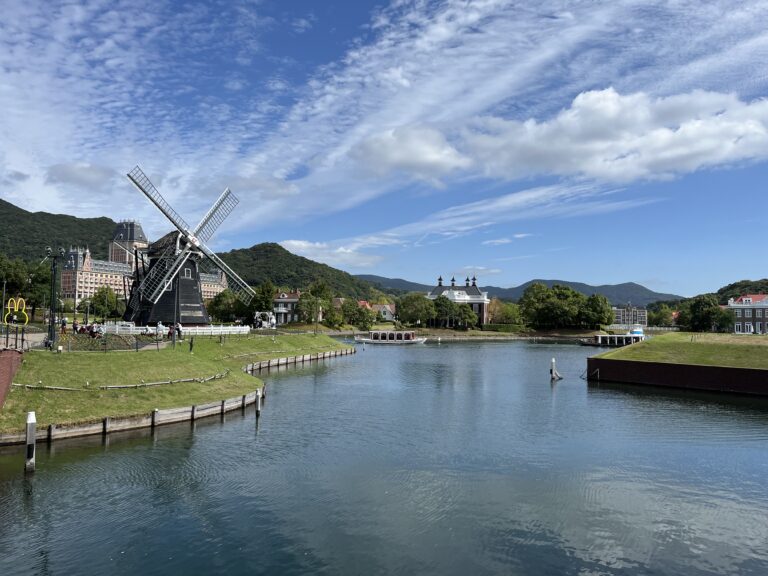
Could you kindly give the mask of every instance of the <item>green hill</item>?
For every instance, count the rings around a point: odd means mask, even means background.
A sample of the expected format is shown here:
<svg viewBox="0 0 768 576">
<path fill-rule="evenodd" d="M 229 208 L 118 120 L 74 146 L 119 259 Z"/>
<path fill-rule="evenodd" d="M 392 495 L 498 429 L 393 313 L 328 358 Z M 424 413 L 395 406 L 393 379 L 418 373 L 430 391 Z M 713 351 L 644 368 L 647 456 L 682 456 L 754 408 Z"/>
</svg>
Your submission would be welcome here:
<svg viewBox="0 0 768 576">
<path fill-rule="evenodd" d="M 724 286 L 717 291 L 716 295 L 720 304 L 727 304 L 729 298 L 737 298 L 742 295 L 749 294 L 764 294 L 768 293 L 768 279 L 763 279 L 759 280 L 743 280 Z"/>
<path fill-rule="evenodd" d="M 604 295 L 613 306 L 622 306 L 630 303 L 635 306 L 643 307 L 655 301 L 682 300 L 681 296 L 663 293 L 658 293 L 636 283 L 630 282 L 613 285 L 599 285 L 595 286 L 582 283 L 562 280 L 549 280 L 535 279 L 516 287 L 507 289 L 492 287 L 483 288 L 488 291 L 490 296 L 495 296 L 503 299 L 518 300 L 528 286 L 534 283 L 541 283 L 551 287 L 556 284 L 569 287 L 576 291 L 588 296 L 594 294 Z"/>
<path fill-rule="evenodd" d="M 599 294 L 605 296 L 612 305 L 620 306 L 629 303 L 636 306 L 646 306 L 654 301 L 669 300 L 677 301 L 683 298 L 675 295 L 655 292 L 635 283 L 625 283 L 614 285 L 606 285 L 594 286 L 582 283 L 562 280 L 532 280 L 516 287 L 506 288 L 491 286 L 480 287 L 492 298 L 496 297 L 504 300 L 517 301 L 531 284 L 538 282 L 546 285 L 551 288 L 555 284 L 567 286 L 585 295 Z M 370 275 L 359 275 L 355 277 L 372 283 L 375 287 L 385 292 L 397 295 L 409 292 L 425 292 L 430 290 L 434 287 L 402 280 Z M 464 284 L 459 282 L 459 287 Z"/>
<path fill-rule="evenodd" d="M 97 218 L 79 218 L 72 216 L 42 212 L 28 212 L 0 198 L 0 252 L 11 259 L 18 258 L 29 261 L 43 259 L 47 245 L 53 248 L 63 247 L 67 249 L 71 246 L 88 246 L 94 259 L 107 259 L 108 247 L 117 222 L 105 217 Z"/>
<path fill-rule="evenodd" d="M 323 279 L 330 287 L 334 294 L 361 299 L 368 299 L 374 297 L 374 289 L 370 284 L 342 271 L 291 253 L 276 243 L 262 243 L 246 249 L 239 249 L 217 254 L 250 285 L 257 285 L 267 279 L 277 286 L 293 289 L 306 289 L 313 281 Z"/>
</svg>

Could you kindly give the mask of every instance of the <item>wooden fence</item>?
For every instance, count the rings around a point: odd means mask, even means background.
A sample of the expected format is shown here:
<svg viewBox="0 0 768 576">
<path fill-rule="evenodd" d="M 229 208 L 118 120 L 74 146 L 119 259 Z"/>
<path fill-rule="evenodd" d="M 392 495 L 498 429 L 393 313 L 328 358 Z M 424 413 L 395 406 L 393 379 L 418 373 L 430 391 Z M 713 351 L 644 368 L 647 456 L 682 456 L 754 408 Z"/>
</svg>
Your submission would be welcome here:
<svg viewBox="0 0 768 576">
<path fill-rule="evenodd" d="M 248 364 L 243 369 L 246 373 L 253 374 L 268 369 L 282 366 L 297 365 L 302 365 L 305 363 L 322 360 L 339 356 L 342 356 L 356 353 L 356 349 L 354 348 L 348 348 L 295 356 L 276 358 Z"/>
<path fill-rule="evenodd" d="M 191 421 L 210 416 L 219 415 L 239 409 L 242 409 L 251 404 L 257 403 L 257 411 L 261 405 L 257 402 L 261 393 L 261 389 L 248 394 L 206 404 L 159 410 L 155 410 L 145 415 L 117 418 L 105 417 L 101 421 L 78 424 L 52 424 L 45 428 L 41 428 L 36 431 L 36 442 L 49 442 L 54 440 L 146 428 L 186 421 Z M 17 433 L 0 434 L 0 445 L 21 444 L 25 443 L 25 430 Z"/>
</svg>

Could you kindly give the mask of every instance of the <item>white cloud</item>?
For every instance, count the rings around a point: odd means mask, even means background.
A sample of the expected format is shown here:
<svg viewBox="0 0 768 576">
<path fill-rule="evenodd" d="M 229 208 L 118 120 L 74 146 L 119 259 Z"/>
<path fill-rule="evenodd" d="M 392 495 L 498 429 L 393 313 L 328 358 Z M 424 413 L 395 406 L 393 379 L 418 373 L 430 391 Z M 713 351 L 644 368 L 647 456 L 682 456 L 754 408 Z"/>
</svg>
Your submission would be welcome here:
<svg viewBox="0 0 768 576">
<path fill-rule="evenodd" d="M 473 266 L 465 266 L 460 269 L 457 275 L 460 276 L 466 276 L 470 278 L 474 277 L 494 275 L 501 274 L 502 270 L 498 268 L 490 268 L 483 266 Z"/>
<path fill-rule="evenodd" d="M 372 136 L 351 151 L 352 155 L 370 171 L 380 176 L 393 172 L 402 171 L 414 177 L 436 183 L 439 178 L 454 171 L 469 168 L 471 161 L 457 152 L 446 140 L 443 134 L 432 128 L 421 126 L 409 126 L 391 130 Z"/>
<path fill-rule="evenodd" d="M 235 0 L 211 7 L 202 2 L 181 12 L 171 4 L 142 0 L 119 4 L 28 1 L 8 3 L 0 20 L 0 146 L 3 169 L 30 175 L 28 179 L 4 179 L 4 198 L 25 199 L 27 208 L 68 211 L 74 198 L 59 187 L 79 185 L 78 215 L 159 219 L 142 199 L 125 203 L 130 188 L 82 166 L 100 167 L 121 175 L 137 162 L 149 173 L 168 176 L 161 190 L 172 205 L 203 214 L 223 182 L 243 198 L 235 219 L 244 230 L 351 209 L 388 193 L 400 201 L 404 183 L 415 181 L 448 188 L 457 182 L 506 181 L 542 174 L 563 178 L 562 186 L 512 200 L 506 193 L 484 202 L 490 210 L 466 203 L 467 215 L 448 208 L 435 211 L 437 220 L 392 226 L 393 237 L 434 241 L 489 227 L 495 222 L 545 213 L 561 214 L 562 189 L 575 179 L 621 182 L 671 177 L 700 169 L 766 159 L 766 102 L 754 99 L 765 93 L 768 70 L 768 30 L 764 24 L 765 2 L 630 1 L 564 4 L 558 0 L 544 0 L 533 4 L 492 1 L 395 2 L 377 11 L 359 39 L 345 38 L 347 51 L 303 78 L 295 60 L 272 52 L 263 34 L 277 28 L 259 4 Z M 616 209 L 644 200 L 613 200 L 591 194 L 568 196 L 569 214 Z M 263 68 L 265 90 L 232 90 Z M 295 23 L 300 31 L 322 23 L 308 17 Z"/>
<path fill-rule="evenodd" d="M 655 200 L 649 199 L 623 200 L 615 197 L 619 192 L 593 185 L 582 184 L 538 187 L 451 207 L 428 215 L 421 219 L 374 233 L 320 243 L 295 240 L 280 243 L 291 251 L 323 262 L 362 268 L 372 266 L 382 258 L 367 251 L 393 247 L 404 248 L 431 243 L 440 243 L 508 222 L 526 219 L 560 217 L 564 218 L 629 209 Z M 531 234 L 521 233 L 514 237 L 527 237 Z"/>
<path fill-rule="evenodd" d="M 279 242 L 281 246 L 292 253 L 339 268 L 365 268 L 374 266 L 381 258 L 374 255 L 361 253 L 352 248 L 321 242 L 314 242 L 302 240 L 287 240 Z"/>
<path fill-rule="evenodd" d="M 291 24 L 292 29 L 298 34 L 302 34 L 312 29 L 313 26 L 316 19 L 312 14 L 307 17 L 297 18 L 292 21 Z"/>
<path fill-rule="evenodd" d="M 612 87 L 604 90 L 582 93 L 575 98 L 571 106 L 550 120 L 542 122 L 531 120 L 520 122 L 494 118 L 485 118 L 474 121 L 466 133 L 466 147 L 490 177 L 514 179 L 543 174 L 581 177 L 613 182 L 628 182 L 636 180 L 666 178 L 708 167 L 721 166 L 744 161 L 768 159 L 768 101 L 743 102 L 733 95 L 696 91 L 664 98 L 652 98 L 643 93 L 620 95 Z"/>
<path fill-rule="evenodd" d="M 529 233 L 514 233 L 511 239 L 506 237 L 502 238 L 487 240 L 480 243 L 483 245 L 496 246 L 509 244 L 513 241 L 512 239 L 520 239 L 527 238 L 533 235 Z"/>
<path fill-rule="evenodd" d="M 46 183 L 69 185 L 92 192 L 101 192 L 117 175 L 112 169 L 105 167 L 79 163 L 77 164 L 56 164 L 48 168 L 46 176 Z"/>
</svg>

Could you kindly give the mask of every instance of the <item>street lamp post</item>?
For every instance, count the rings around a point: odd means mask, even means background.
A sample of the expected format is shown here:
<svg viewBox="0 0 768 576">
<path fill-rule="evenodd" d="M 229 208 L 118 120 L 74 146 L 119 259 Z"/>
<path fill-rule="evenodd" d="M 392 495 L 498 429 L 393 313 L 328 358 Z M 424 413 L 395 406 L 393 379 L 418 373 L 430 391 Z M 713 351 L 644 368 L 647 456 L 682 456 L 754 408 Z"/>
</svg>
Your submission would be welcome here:
<svg viewBox="0 0 768 576">
<path fill-rule="evenodd" d="M 58 254 L 54 254 L 50 246 L 46 248 L 47 257 L 51 258 L 51 283 L 49 323 L 48 342 L 51 349 L 53 350 L 56 337 L 56 328 L 55 323 L 58 300 L 56 294 L 56 285 L 58 258 L 64 256 L 65 252 L 63 248 L 59 248 Z"/>
</svg>

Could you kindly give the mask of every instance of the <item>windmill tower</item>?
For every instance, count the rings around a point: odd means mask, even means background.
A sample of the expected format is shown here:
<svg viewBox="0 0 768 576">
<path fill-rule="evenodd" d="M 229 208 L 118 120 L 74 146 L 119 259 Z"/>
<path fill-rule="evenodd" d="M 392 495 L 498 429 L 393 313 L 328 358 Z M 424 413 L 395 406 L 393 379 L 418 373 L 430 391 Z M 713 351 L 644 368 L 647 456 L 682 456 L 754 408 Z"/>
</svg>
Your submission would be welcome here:
<svg viewBox="0 0 768 576">
<path fill-rule="evenodd" d="M 134 186 L 146 196 L 168 219 L 176 229 L 150 245 L 147 254 L 149 263 L 142 259 L 135 259 L 135 274 L 124 318 L 142 325 L 151 324 L 161 321 L 170 325 L 175 321 L 190 325 L 208 324 L 209 320 L 202 298 L 200 278 L 201 267 L 206 265 L 216 267 L 224 274 L 229 289 L 245 304 L 249 304 L 255 293 L 243 280 L 205 244 L 239 201 L 229 189 L 225 190 L 196 227 L 192 229 L 164 199 L 140 168 L 136 166 L 127 176 Z"/>
</svg>

